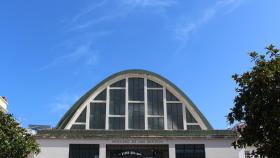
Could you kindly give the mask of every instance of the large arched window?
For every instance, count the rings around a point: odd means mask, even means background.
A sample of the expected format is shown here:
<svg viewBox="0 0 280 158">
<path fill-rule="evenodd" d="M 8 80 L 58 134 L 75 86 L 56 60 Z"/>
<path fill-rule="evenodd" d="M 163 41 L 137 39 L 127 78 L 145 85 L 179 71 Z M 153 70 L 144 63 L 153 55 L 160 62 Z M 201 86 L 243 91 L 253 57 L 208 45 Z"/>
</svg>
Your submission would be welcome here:
<svg viewBox="0 0 280 158">
<path fill-rule="evenodd" d="M 212 129 L 209 123 L 190 100 L 174 85 L 169 81 L 162 77 L 152 72 L 140 70 L 128 70 L 111 76 L 99 84 L 82 97 L 65 115 L 56 128 L 71 129 L 104 130 L 203 130 Z"/>
</svg>

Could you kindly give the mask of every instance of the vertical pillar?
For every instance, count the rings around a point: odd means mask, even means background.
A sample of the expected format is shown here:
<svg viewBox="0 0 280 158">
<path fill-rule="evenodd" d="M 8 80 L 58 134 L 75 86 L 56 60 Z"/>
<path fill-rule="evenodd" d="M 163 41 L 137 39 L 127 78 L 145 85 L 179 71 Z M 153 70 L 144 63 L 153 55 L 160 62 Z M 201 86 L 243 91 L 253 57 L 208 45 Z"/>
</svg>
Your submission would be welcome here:
<svg viewBox="0 0 280 158">
<path fill-rule="evenodd" d="M 147 77 L 145 77 L 144 80 L 144 110 L 145 114 L 144 112 L 145 118 L 145 130 L 148 130 L 148 107 L 147 103 L 148 105 L 147 100 Z"/>
<path fill-rule="evenodd" d="M 90 125 L 90 103 L 86 105 L 87 110 L 86 115 L 86 129 L 89 129 L 90 128 L 89 123 Z"/>
<path fill-rule="evenodd" d="M 106 144 L 100 144 L 99 149 L 99 158 L 106 158 Z"/>
<path fill-rule="evenodd" d="M 187 126 L 186 113 L 186 107 L 183 103 L 182 105 L 183 119 L 183 129 L 186 130 L 187 130 Z"/>
<path fill-rule="evenodd" d="M 167 130 L 168 128 L 168 123 L 167 114 L 167 110 L 166 95 L 166 89 L 164 86 L 163 91 L 163 97 L 164 111 L 164 130 Z"/>
<path fill-rule="evenodd" d="M 110 88 L 111 87 L 107 86 L 106 93 L 107 93 L 106 104 L 106 108 L 105 123 L 105 129 L 108 130 L 109 128 L 109 110 L 110 106 L 109 108 L 110 104 Z"/>
<path fill-rule="evenodd" d="M 169 158 L 176 158 L 175 144 L 171 143 L 173 144 L 169 144 Z"/>
<path fill-rule="evenodd" d="M 129 89 L 128 84 L 128 78 L 127 76 L 125 82 L 126 80 L 125 98 L 125 130 L 128 130 L 129 129 L 128 122 L 129 121 L 128 118 L 128 96 L 129 98 L 128 91 L 128 87 Z"/>
</svg>

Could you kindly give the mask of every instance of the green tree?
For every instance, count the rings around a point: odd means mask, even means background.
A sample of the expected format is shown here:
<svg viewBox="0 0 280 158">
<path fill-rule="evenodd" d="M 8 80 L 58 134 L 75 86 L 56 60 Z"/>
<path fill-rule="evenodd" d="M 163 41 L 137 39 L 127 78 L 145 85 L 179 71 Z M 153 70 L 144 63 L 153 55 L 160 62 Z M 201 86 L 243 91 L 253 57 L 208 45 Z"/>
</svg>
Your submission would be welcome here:
<svg viewBox="0 0 280 158">
<path fill-rule="evenodd" d="M 230 124 L 238 122 L 244 123 L 244 126 L 236 128 L 239 135 L 238 139 L 233 144 L 234 147 L 243 148 L 249 146 L 257 148 L 251 154 L 256 155 L 265 156 L 269 158 L 279 158 L 280 152 L 280 81 L 280 62 L 279 49 L 277 49 L 272 44 L 266 47 L 267 52 L 263 56 L 255 52 L 249 54 L 254 64 L 253 68 L 251 70 L 240 75 L 236 74 L 232 76 L 238 86 L 236 89 L 237 95 L 234 100 L 234 105 L 227 117 Z"/>
<path fill-rule="evenodd" d="M 35 140 L 30 133 L 28 133 L 26 129 L 20 127 L 19 123 L 15 120 L 11 114 L 7 114 L 3 112 L 0 109 L 0 157 L 3 158 L 26 158 L 30 153 L 38 154 L 40 150 L 38 145 Z"/>
</svg>

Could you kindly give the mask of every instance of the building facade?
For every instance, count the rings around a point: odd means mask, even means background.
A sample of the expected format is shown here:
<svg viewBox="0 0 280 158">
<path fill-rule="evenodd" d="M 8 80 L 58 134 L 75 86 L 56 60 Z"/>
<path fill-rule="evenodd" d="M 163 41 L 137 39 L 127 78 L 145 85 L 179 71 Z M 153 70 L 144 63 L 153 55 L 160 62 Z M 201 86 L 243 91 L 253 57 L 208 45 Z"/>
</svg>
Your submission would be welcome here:
<svg viewBox="0 0 280 158">
<path fill-rule="evenodd" d="M 98 84 L 84 95 L 70 108 L 59 122 L 55 129 L 38 131 L 35 137 L 41 148 L 41 153 L 33 157 L 40 158 L 114 158 L 226 158 L 244 158 L 244 150 L 235 150 L 230 144 L 236 139 L 236 134 L 230 130 L 214 130 L 208 121 L 193 103 L 181 90 L 168 80 L 157 74 L 149 71 L 141 70 L 127 70 L 115 74 L 107 78 Z"/>
<path fill-rule="evenodd" d="M 0 110 L 6 112 L 7 112 L 7 110 L 8 102 L 6 97 L 0 96 Z"/>
</svg>

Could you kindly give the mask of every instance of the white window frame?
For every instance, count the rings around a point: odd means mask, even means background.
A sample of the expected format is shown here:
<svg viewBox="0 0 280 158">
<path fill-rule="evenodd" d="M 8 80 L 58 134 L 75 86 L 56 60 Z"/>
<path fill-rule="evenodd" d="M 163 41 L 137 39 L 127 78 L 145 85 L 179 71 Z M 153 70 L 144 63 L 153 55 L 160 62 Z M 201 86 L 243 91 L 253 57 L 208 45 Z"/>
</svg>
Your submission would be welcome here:
<svg viewBox="0 0 280 158">
<path fill-rule="evenodd" d="M 187 125 L 199 125 L 203 131 L 208 127 L 204 124 L 202 119 L 196 111 L 184 97 L 178 93 L 176 89 L 164 81 L 156 77 L 151 75 L 141 74 L 131 74 L 126 74 L 118 76 L 108 81 L 100 87 L 92 94 L 88 98 L 77 110 L 64 129 L 70 129 L 72 125 L 77 124 L 76 120 L 83 110 L 85 108 L 87 108 L 86 119 L 86 129 L 89 129 L 90 115 L 90 103 L 106 103 L 106 108 L 105 129 L 109 131 L 109 117 L 125 117 L 125 130 L 130 130 L 128 126 L 128 103 L 139 103 L 144 104 L 144 108 L 145 126 L 144 130 L 148 130 L 148 117 L 164 117 L 164 130 L 170 130 L 167 125 L 168 121 L 167 114 L 167 103 L 178 103 L 182 104 L 183 120 L 183 124 L 184 130 L 187 130 Z M 125 89 L 125 115 L 110 115 L 109 113 L 110 89 Z M 148 115 L 148 105 L 147 94 L 148 90 L 163 90 L 163 105 L 164 115 Z M 132 101 L 128 100 L 128 78 L 144 78 L 144 101 Z M 195 119 L 196 119 L 197 123 L 187 123 L 185 111 L 185 108 L 189 108 L 188 109 Z M 106 100 L 93 100 L 97 95 L 105 89 L 106 87 Z M 176 97 L 177 97 L 179 101 L 166 101 L 166 92 L 167 90 Z M 110 87 L 112 83 L 125 79 L 125 87 Z M 150 80 L 159 84 L 162 86 L 157 88 L 147 87 L 147 80 Z"/>
</svg>

